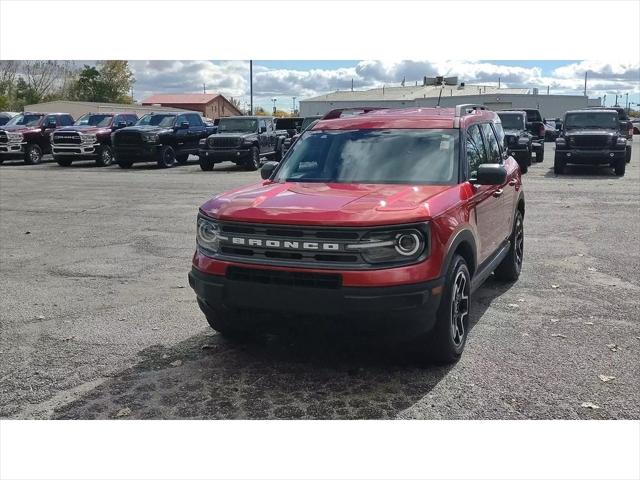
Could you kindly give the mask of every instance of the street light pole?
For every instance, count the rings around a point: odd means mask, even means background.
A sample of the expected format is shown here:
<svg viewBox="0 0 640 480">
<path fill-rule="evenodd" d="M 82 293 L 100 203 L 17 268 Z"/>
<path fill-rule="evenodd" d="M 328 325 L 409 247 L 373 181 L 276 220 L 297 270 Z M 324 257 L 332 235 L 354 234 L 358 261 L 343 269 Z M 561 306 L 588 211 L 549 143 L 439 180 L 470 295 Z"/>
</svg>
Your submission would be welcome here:
<svg viewBox="0 0 640 480">
<path fill-rule="evenodd" d="M 297 97 L 295 96 L 293 96 L 292 99 L 292 116 L 295 115 L 295 101 Z"/>
<path fill-rule="evenodd" d="M 277 99 L 275 97 L 271 99 L 273 102 L 273 113 L 275 116 L 276 110 L 276 103 Z"/>
<path fill-rule="evenodd" d="M 253 115 L 253 85 L 252 66 L 252 60 L 250 60 L 250 108 L 249 115 Z"/>
</svg>

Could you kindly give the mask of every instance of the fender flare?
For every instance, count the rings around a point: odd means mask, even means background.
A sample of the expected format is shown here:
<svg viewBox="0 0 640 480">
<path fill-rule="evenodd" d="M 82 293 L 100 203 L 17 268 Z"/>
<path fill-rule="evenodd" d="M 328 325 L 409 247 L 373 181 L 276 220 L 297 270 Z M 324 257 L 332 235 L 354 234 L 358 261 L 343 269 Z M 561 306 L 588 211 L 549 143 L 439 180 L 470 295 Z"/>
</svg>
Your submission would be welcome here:
<svg viewBox="0 0 640 480">
<path fill-rule="evenodd" d="M 461 243 L 465 243 L 470 246 L 472 257 L 472 265 L 469 265 L 472 275 L 476 271 L 478 266 L 477 261 L 477 246 L 475 237 L 470 229 L 462 229 L 453 235 L 448 247 L 447 252 L 442 263 L 440 276 L 446 275 L 450 264 L 452 260 L 454 253 Z"/>
</svg>

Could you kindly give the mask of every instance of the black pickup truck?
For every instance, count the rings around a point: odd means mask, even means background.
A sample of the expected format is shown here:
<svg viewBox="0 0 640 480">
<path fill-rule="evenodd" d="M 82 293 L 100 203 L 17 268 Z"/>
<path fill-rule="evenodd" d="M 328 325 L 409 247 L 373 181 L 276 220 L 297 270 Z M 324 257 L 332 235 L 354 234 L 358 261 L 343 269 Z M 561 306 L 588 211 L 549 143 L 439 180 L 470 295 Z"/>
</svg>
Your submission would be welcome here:
<svg viewBox="0 0 640 480">
<path fill-rule="evenodd" d="M 200 166 L 203 171 L 211 171 L 216 163 L 227 161 L 244 166 L 247 170 L 254 171 L 260 167 L 260 157 L 268 156 L 277 161 L 281 160 L 284 140 L 287 136 L 285 131 L 276 131 L 274 117 L 260 116 L 221 117 L 218 127 L 217 133 L 210 136 L 206 139 L 200 140 L 199 149 Z"/>
<path fill-rule="evenodd" d="M 134 162 L 156 162 L 160 168 L 166 168 L 174 166 L 176 161 L 181 164 L 186 164 L 189 154 L 198 154 L 199 141 L 206 138 L 212 131 L 212 127 L 207 127 L 199 113 L 171 112 L 159 112 L 145 115 L 134 126 L 122 128 L 114 132 L 112 136 L 112 144 L 118 165 L 122 168 L 130 168 Z"/>
<path fill-rule="evenodd" d="M 526 127 L 526 112 L 514 110 L 512 111 L 501 111 L 497 113 L 501 121 L 505 136 L 505 146 L 510 154 L 516 159 L 522 174 L 527 173 L 528 168 L 531 164 L 532 154 L 532 139 L 533 137 Z"/>
<path fill-rule="evenodd" d="M 619 125 L 618 113 L 614 110 L 602 108 L 598 110 L 589 109 L 568 111 L 565 115 L 562 132 L 556 140 L 556 147 L 554 165 L 554 173 L 563 174 L 567 164 L 591 165 L 608 165 L 613 168 L 617 176 L 625 175 L 627 138 L 620 130 Z"/>
</svg>

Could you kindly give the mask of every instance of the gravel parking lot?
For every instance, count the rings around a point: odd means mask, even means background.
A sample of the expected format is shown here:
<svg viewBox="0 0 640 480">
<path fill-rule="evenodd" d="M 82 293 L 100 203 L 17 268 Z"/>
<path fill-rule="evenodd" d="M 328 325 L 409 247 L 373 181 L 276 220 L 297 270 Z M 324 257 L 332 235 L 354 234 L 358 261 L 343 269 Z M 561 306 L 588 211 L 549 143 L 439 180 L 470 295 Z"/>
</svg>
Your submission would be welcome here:
<svg viewBox="0 0 640 480">
<path fill-rule="evenodd" d="M 574 168 L 558 178 L 552 172 L 553 146 L 548 144 L 544 163 L 534 165 L 525 177 L 527 208 L 525 223 L 525 261 L 520 281 L 509 286 L 490 280 L 477 292 L 472 308 L 473 326 L 462 361 L 451 367 L 417 365 L 391 349 L 325 334 L 281 336 L 242 346 L 225 341 L 209 329 L 186 279 L 195 242 L 195 218 L 198 206 L 216 192 L 259 179 L 259 175 L 225 164 L 208 173 L 202 172 L 192 156 L 190 164 L 163 171 L 143 164 L 127 170 L 94 167 L 91 163 L 63 168 L 50 161 L 34 167 L 7 161 L 0 167 L 1 263 L 0 416 L 14 418 L 333 418 L 523 419 L 640 418 L 640 248 L 640 142 L 635 138 L 633 156 L 623 179 L 604 169 Z"/>
</svg>

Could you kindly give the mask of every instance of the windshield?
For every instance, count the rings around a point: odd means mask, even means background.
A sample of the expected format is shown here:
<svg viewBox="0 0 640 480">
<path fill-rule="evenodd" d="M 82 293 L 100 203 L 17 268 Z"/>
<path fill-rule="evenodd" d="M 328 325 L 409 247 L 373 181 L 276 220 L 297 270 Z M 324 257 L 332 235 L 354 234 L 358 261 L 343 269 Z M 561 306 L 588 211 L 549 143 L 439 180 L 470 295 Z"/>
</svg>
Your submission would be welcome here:
<svg viewBox="0 0 640 480">
<path fill-rule="evenodd" d="M 542 121 L 542 118 L 538 110 L 525 110 L 525 112 L 527 116 L 527 120 L 530 122 L 538 122 Z"/>
<path fill-rule="evenodd" d="M 113 117 L 112 115 L 102 114 L 86 114 L 76 121 L 75 124 L 76 126 L 89 125 L 87 126 L 105 127 L 110 126 L 112 121 Z"/>
<path fill-rule="evenodd" d="M 291 152 L 277 174 L 275 181 L 355 183 L 392 184 L 451 184 L 457 177 L 457 157 L 458 131 L 453 129 L 407 130 L 393 129 L 389 130 L 326 131 L 307 131 L 294 145 Z"/>
<path fill-rule="evenodd" d="M 257 131 L 258 122 L 256 119 L 246 118 L 221 118 L 218 127 L 218 133 L 225 132 L 253 132 Z"/>
<path fill-rule="evenodd" d="M 175 115 L 150 114 L 146 115 L 138 121 L 136 125 L 141 126 L 150 126 L 173 127 L 176 117 Z"/>
<path fill-rule="evenodd" d="M 585 112 L 567 113 L 565 121 L 565 129 L 590 128 L 617 129 L 619 125 L 618 114 L 617 112 Z"/>
<path fill-rule="evenodd" d="M 503 113 L 499 113 L 498 115 L 502 123 L 503 129 L 513 129 L 520 130 L 524 129 L 525 125 L 525 120 L 523 114 L 513 114 L 511 113 L 507 114 Z"/>
<path fill-rule="evenodd" d="M 5 125 L 9 126 L 11 125 L 32 126 L 38 126 L 40 122 L 44 115 L 34 114 L 22 114 L 14 117 Z"/>
</svg>

